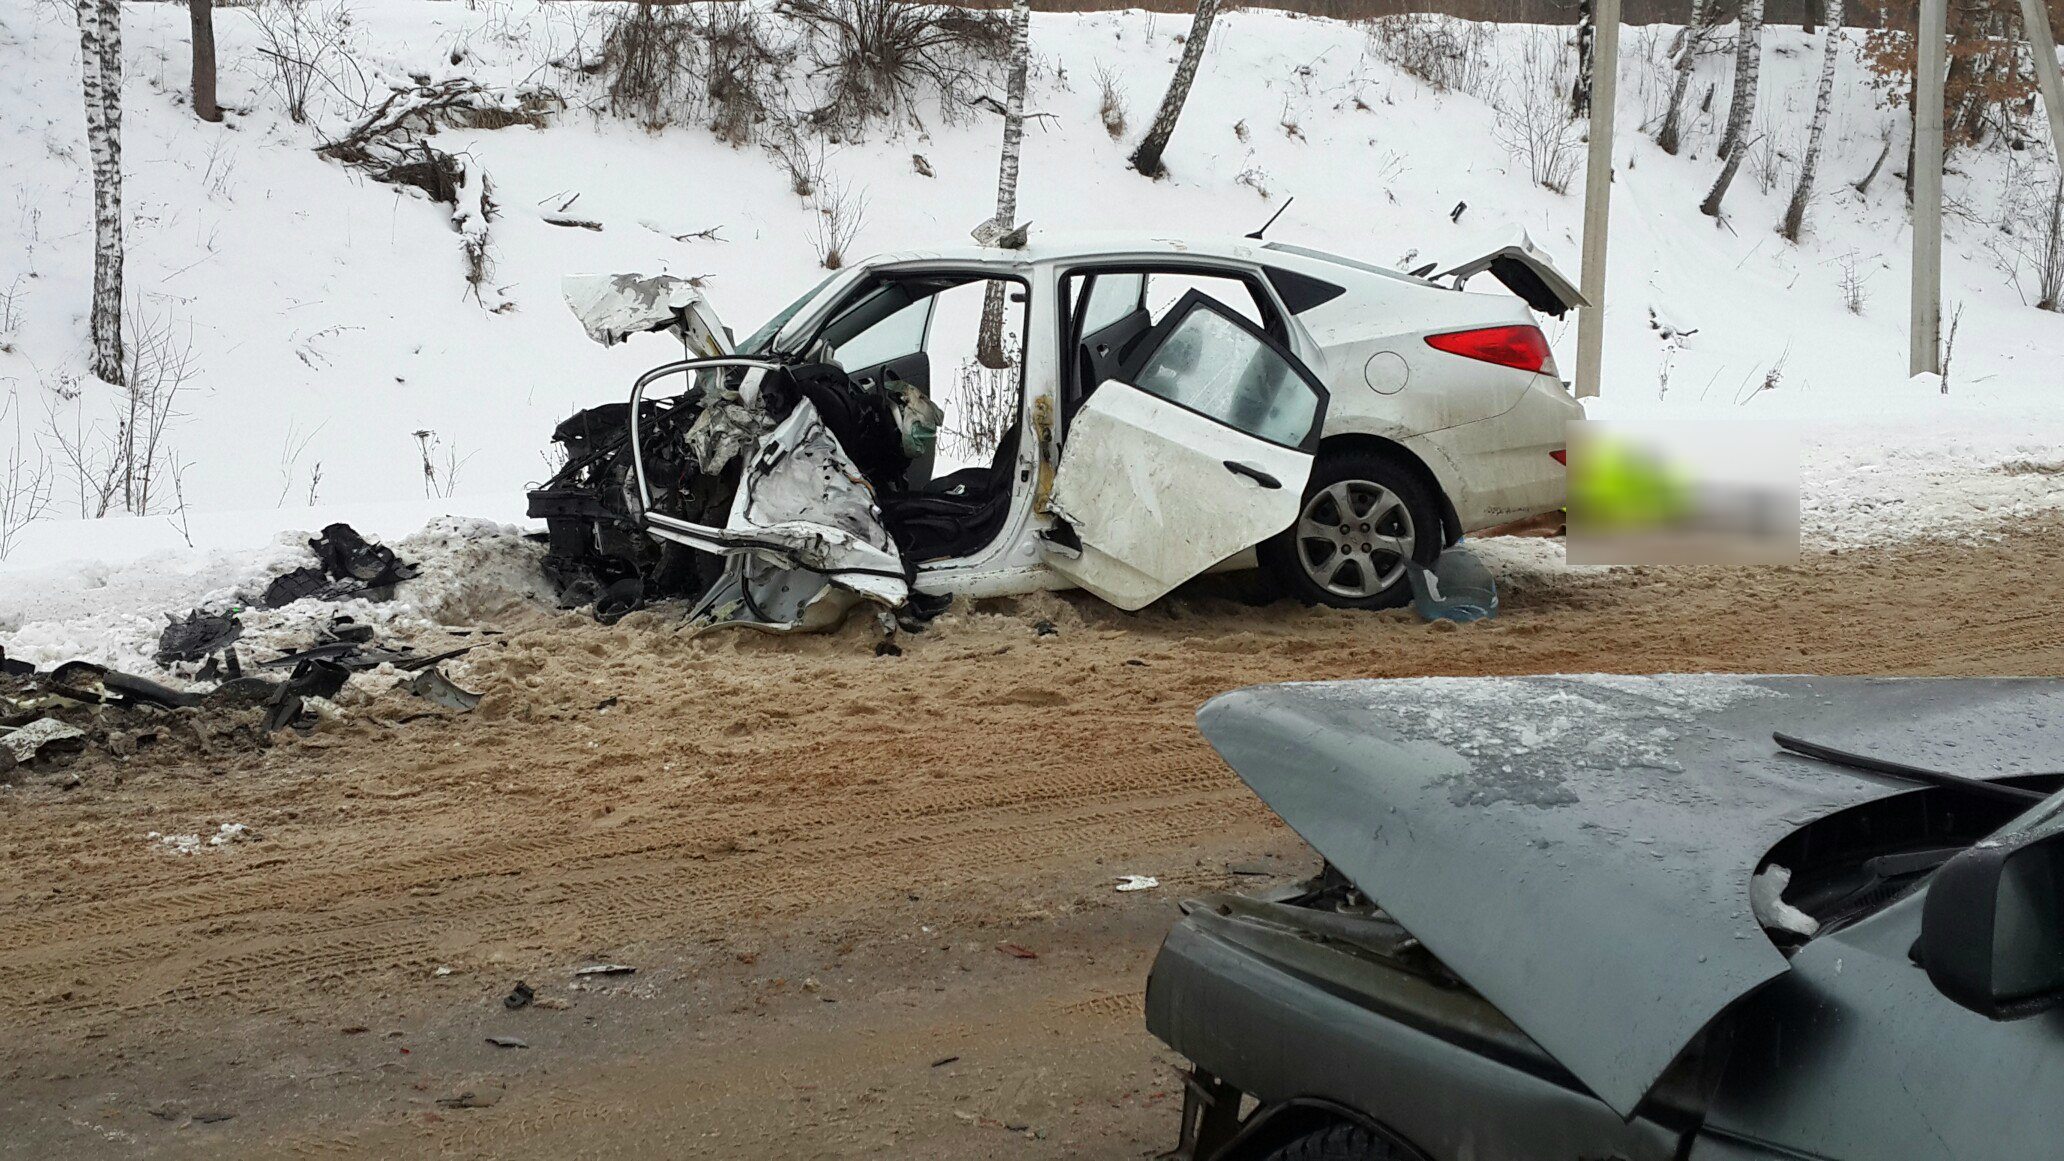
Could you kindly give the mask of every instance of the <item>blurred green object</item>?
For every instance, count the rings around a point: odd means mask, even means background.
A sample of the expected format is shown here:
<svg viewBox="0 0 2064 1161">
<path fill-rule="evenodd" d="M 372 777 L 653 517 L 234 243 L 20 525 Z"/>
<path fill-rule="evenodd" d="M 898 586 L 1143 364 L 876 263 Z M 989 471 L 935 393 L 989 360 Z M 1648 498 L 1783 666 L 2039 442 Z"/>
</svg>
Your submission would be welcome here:
<svg viewBox="0 0 2064 1161">
<path fill-rule="evenodd" d="M 1687 521 L 1693 510 L 1692 486 L 1688 474 L 1632 442 L 1608 437 L 1591 440 L 1571 457 L 1570 514 L 1574 521 L 1595 531 L 1623 531 L 1667 526 Z"/>
</svg>

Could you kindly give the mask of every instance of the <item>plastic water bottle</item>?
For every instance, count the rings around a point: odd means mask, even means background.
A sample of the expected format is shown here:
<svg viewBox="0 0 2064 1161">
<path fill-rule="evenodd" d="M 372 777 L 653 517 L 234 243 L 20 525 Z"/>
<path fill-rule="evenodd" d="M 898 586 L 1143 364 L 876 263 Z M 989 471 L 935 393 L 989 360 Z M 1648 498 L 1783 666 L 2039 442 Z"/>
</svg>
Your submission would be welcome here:
<svg viewBox="0 0 2064 1161">
<path fill-rule="evenodd" d="M 1488 567 L 1471 553 L 1458 546 L 1445 550 L 1430 569 L 1414 563 L 1408 565 L 1409 582 L 1413 591 L 1415 607 L 1423 619 L 1468 622 L 1495 616 L 1498 605 L 1495 580 Z"/>
</svg>

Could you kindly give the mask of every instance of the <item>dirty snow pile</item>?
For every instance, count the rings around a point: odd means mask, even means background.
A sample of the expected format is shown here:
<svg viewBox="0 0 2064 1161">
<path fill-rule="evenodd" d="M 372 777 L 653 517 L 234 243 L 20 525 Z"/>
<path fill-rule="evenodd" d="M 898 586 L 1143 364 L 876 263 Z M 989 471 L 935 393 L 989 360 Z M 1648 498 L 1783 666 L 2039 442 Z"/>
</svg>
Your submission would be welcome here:
<svg viewBox="0 0 2064 1161">
<path fill-rule="evenodd" d="M 261 608 L 257 600 L 275 576 L 317 563 L 308 543 L 314 531 L 285 531 L 256 549 L 161 550 L 121 563 L 87 562 L 0 574 L 0 639 L 8 658 L 47 668 L 75 658 L 180 684 L 153 659 L 168 615 L 183 617 L 191 610 L 238 611 L 244 633 L 235 643 L 247 665 L 314 644 L 320 631 L 340 616 L 373 628 L 375 641 L 401 643 L 428 639 L 445 648 L 452 643 L 441 630 L 490 622 L 533 601 L 552 607 L 538 566 L 541 550 L 516 527 L 472 518 L 442 517 L 390 545 L 417 568 L 418 575 L 397 585 L 392 599 L 299 600 L 276 609 Z"/>
<path fill-rule="evenodd" d="M 249 832 L 243 823 L 222 823 L 214 833 L 204 836 L 198 833 L 168 834 L 153 831 L 146 834 L 146 840 L 154 843 L 171 853 L 182 855 L 193 855 L 220 848 L 245 839 Z"/>
</svg>

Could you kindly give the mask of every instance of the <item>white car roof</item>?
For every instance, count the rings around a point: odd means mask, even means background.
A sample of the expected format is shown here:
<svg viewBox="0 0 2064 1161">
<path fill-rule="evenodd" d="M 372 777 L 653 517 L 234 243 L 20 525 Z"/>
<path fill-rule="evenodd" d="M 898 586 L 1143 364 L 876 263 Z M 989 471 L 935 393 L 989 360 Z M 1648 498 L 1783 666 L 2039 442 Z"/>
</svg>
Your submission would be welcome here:
<svg viewBox="0 0 2064 1161">
<path fill-rule="evenodd" d="M 973 261 L 1004 264 L 1049 262 L 1113 256 L 1159 255 L 1254 259 L 1261 243 L 1237 236 L 1180 237 L 1109 231 L 1043 234 L 1034 229 L 1025 248 L 1006 250 L 969 243 L 885 253 L 868 258 L 862 265 L 872 267 L 918 261 Z"/>
</svg>

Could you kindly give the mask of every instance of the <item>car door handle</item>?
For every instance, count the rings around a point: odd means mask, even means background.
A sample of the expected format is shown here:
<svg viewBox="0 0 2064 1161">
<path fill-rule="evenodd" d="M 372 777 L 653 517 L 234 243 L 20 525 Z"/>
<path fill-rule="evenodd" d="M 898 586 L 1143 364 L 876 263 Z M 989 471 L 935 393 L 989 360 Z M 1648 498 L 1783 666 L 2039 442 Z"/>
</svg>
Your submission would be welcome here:
<svg viewBox="0 0 2064 1161">
<path fill-rule="evenodd" d="M 1267 489 L 1280 489 L 1283 485 L 1275 476 L 1252 466 L 1234 460 L 1225 460 L 1222 465 L 1229 471 L 1237 475 L 1248 477 Z"/>
</svg>

